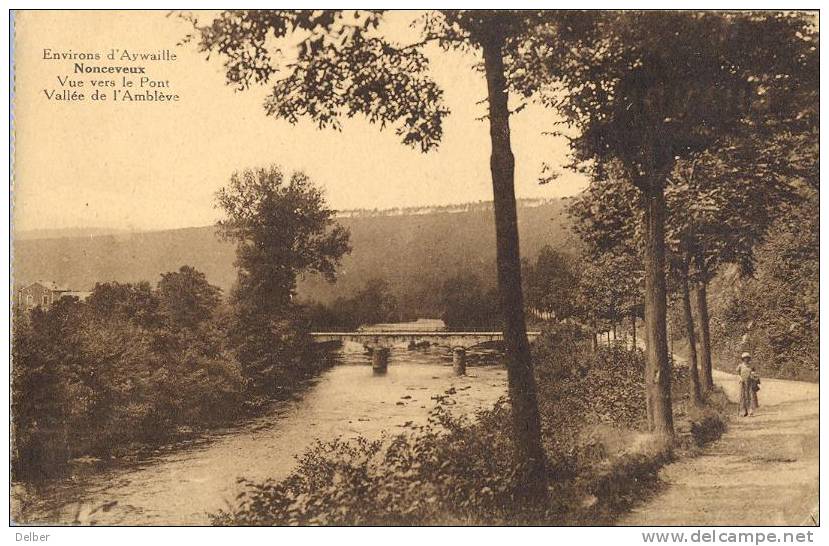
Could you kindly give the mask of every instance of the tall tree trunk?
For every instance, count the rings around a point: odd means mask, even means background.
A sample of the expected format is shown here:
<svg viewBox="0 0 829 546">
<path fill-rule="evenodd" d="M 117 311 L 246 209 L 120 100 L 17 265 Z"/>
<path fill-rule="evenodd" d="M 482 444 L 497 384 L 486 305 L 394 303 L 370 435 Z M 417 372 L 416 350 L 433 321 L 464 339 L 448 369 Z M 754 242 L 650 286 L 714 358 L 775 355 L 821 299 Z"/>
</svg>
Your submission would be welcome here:
<svg viewBox="0 0 829 546">
<path fill-rule="evenodd" d="M 696 285 L 696 290 L 697 308 L 700 326 L 700 370 L 701 374 L 700 378 L 704 391 L 713 388 L 712 362 L 710 338 L 710 329 L 709 316 L 707 304 L 707 281 L 700 279 Z"/>
<path fill-rule="evenodd" d="M 613 340 L 616 341 L 617 339 L 617 334 L 616 323 L 614 322 L 612 326 L 612 328 Z"/>
<path fill-rule="evenodd" d="M 635 313 L 631 314 L 632 337 L 632 344 L 633 350 L 635 350 L 637 346 L 636 327 L 636 317 Z"/>
<path fill-rule="evenodd" d="M 702 401 L 702 393 L 698 368 L 698 363 L 696 345 L 696 338 L 691 304 L 689 280 L 689 260 L 687 257 L 683 263 L 682 278 L 682 294 L 684 315 L 689 346 L 689 362 L 690 392 L 693 403 L 699 405 Z"/>
<path fill-rule="evenodd" d="M 541 440 L 541 429 L 537 403 L 536 387 L 527 335 L 523 304 L 516 204 L 514 190 L 514 157 L 511 150 L 509 122 L 508 97 L 502 53 L 503 36 L 496 36 L 482 45 L 488 93 L 490 132 L 492 149 L 491 162 L 496 233 L 498 283 L 504 326 L 504 338 L 516 453 L 519 462 L 525 465 L 520 495 L 526 500 L 540 499 L 547 495 L 546 462 Z"/>
<path fill-rule="evenodd" d="M 671 370 L 668 353 L 666 320 L 667 312 L 665 270 L 664 226 L 666 207 L 662 181 L 651 181 L 643 187 L 644 211 L 643 218 L 645 287 L 644 296 L 646 323 L 645 328 L 647 346 L 646 355 L 645 385 L 651 431 L 659 436 L 672 437 L 674 432 L 673 425 L 671 397 Z"/>
</svg>

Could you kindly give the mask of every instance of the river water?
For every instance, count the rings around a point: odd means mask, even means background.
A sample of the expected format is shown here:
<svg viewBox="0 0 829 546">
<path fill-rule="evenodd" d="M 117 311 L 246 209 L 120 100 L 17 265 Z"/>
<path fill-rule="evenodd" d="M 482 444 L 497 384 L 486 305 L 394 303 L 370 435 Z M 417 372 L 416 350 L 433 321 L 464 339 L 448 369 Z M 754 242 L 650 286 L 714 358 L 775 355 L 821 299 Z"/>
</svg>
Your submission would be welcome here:
<svg viewBox="0 0 829 546">
<path fill-rule="evenodd" d="M 433 396 L 455 389 L 453 411 L 469 414 L 482 407 L 488 407 L 506 393 L 506 372 L 496 354 L 470 354 L 470 360 L 480 365 L 470 364 L 465 377 L 454 376 L 449 350 L 435 348 L 413 351 L 398 346 L 392 349 L 387 374 L 378 376 L 373 374 L 368 357 L 360 345 L 347 343 L 340 352 L 337 364 L 322 374 L 296 399 L 277 404 L 267 414 L 230 429 L 210 433 L 191 445 L 169 450 L 137 463 L 89 471 L 39 486 L 14 484 L 12 494 L 12 517 L 16 523 L 127 525 L 209 525 L 208 513 L 227 507 L 239 492 L 238 477 L 260 480 L 285 477 L 294 466 L 296 458 L 316 439 L 350 438 L 359 435 L 375 439 L 385 432 L 393 434 L 408 430 L 410 426 L 424 423 L 435 403 Z"/>
</svg>

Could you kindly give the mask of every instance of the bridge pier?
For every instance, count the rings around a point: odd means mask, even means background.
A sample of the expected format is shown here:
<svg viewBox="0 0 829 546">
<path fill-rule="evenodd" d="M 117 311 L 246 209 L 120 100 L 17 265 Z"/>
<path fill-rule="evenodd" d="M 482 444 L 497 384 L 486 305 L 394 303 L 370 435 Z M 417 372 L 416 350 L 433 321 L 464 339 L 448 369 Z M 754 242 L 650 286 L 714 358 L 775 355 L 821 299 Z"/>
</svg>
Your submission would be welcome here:
<svg viewBox="0 0 829 546">
<path fill-rule="evenodd" d="M 454 347 L 453 350 L 453 369 L 456 375 L 460 376 L 465 375 L 466 369 L 466 349 L 462 347 Z"/>
<path fill-rule="evenodd" d="M 375 347 L 372 351 L 372 367 L 374 375 L 384 375 L 387 371 L 390 349 L 385 347 Z"/>
</svg>

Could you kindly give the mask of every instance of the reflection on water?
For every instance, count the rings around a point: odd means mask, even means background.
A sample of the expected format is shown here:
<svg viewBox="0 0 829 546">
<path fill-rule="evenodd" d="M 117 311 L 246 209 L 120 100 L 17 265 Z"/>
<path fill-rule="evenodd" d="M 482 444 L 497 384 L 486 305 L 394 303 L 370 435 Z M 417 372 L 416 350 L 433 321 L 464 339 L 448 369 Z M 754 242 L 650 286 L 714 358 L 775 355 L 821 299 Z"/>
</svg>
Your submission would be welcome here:
<svg viewBox="0 0 829 546">
<path fill-rule="evenodd" d="M 424 423 L 434 403 L 431 397 L 455 386 L 456 411 L 470 412 L 492 404 L 506 392 L 506 373 L 495 355 L 478 355 L 478 359 L 491 365 L 470 366 L 465 377 L 454 377 L 449 351 L 438 349 L 408 351 L 404 346 L 392 349 L 388 372 L 381 376 L 373 376 L 369 358 L 359 345 L 348 344 L 342 351 L 340 363 L 322 374 L 304 393 L 300 399 L 281 403 L 266 415 L 233 429 L 211 434 L 205 441 L 158 456 L 128 467 L 113 468 L 62 480 L 37 488 L 18 484 L 13 487 L 13 520 L 23 523 L 92 523 L 112 525 L 208 524 L 207 514 L 226 507 L 238 493 L 237 476 L 257 480 L 284 477 L 293 467 L 295 459 L 315 438 L 328 439 L 361 435 L 377 438 L 383 431 L 394 433 L 406 430 L 406 425 Z"/>
</svg>

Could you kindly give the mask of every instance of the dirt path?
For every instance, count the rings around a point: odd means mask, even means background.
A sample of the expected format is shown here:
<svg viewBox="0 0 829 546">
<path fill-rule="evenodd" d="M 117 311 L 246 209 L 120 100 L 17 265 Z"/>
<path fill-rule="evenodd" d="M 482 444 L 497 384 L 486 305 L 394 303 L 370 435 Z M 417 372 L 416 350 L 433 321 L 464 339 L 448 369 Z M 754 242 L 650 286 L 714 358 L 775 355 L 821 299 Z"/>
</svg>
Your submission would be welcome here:
<svg viewBox="0 0 829 546">
<path fill-rule="evenodd" d="M 760 393 L 760 409 L 752 418 L 730 417 L 728 430 L 721 440 L 707 447 L 699 456 L 681 460 L 665 467 L 659 475 L 666 487 L 621 520 L 618 525 L 816 525 L 818 496 L 819 401 L 817 384 L 780 380 L 764 379 Z M 738 382 L 735 376 L 715 371 L 715 382 L 723 387 L 731 400 L 738 400 Z"/>
</svg>

